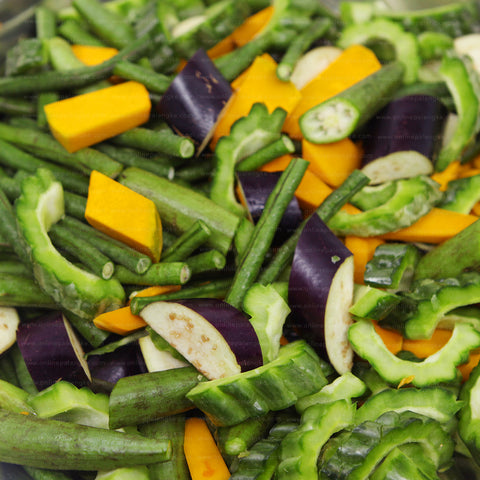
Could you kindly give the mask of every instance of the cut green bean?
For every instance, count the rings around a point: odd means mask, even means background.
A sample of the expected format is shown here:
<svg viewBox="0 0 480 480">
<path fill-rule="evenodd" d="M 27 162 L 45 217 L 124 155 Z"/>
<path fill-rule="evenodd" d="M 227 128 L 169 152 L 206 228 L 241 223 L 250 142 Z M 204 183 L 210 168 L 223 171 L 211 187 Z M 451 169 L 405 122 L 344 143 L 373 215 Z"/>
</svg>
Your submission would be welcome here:
<svg viewBox="0 0 480 480">
<path fill-rule="evenodd" d="M 54 245 L 61 250 L 63 250 L 79 260 L 88 270 L 102 278 L 109 279 L 113 276 L 115 269 L 114 263 L 93 244 L 76 235 L 72 235 L 72 232 L 59 223 L 55 223 L 50 229 L 49 234 Z"/>
<path fill-rule="evenodd" d="M 54 11 L 46 6 L 40 5 L 35 10 L 35 19 L 36 37 L 40 39 L 48 39 L 54 37 L 56 34 L 56 15 Z"/>
<path fill-rule="evenodd" d="M 70 230 L 71 234 L 88 242 L 95 245 L 102 253 L 111 259 L 114 263 L 125 267 L 135 273 L 140 274 L 145 273 L 152 264 L 152 260 L 146 255 L 113 238 L 77 219 L 66 216 L 61 223 Z"/>
<path fill-rule="evenodd" d="M 45 469 L 38 468 L 34 467 L 24 466 L 23 467 L 33 480 L 71 480 L 71 477 L 61 471 Z"/>
<path fill-rule="evenodd" d="M 187 283 L 191 276 L 191 272 L 186 262 L 163 262 L 152 264 L 144 274 L 137 274 L 120 265 L 117 266 L 115 270 L 114 277 L 123 284 L 144 285 L 175 285 Z"/>
<path fill-rule="evenodd" d="M 216 250 L 210 250 L 203 252 L 185 259 L 192 273 L 192 275 L 206 272 L 216 270 L 220 270 L 224 268 L 226 264 L 226 258 L 223 254 Z"/>
<path fill-rule="evenodd" d="M 70 192 L 66 191 L 64 193 L 65 213 L 74 217 L 78 219 L 84 219 L 85 217 L 86 204 L 87 200 L 86 197 Z"/>
<path fill-rule="evenodd" d="M 118 48 L 125 48 L 129 43 L 134 41 L 136 36 L 133 27 L 119 14 L 107 8 L 102 2 L 95 0 L 73 0 L 73 5 L 82 18 L 86 21 L 90 30 L 94 32 L 97 36 L 111 46 Z"/>
<path fill-rule="evenodd" d="M 295 152 L 295 146 L 292 140 L 287 135 L 282 135 L 279 139 L 264 147 L 253 154 L 238 162 L 235 168 L 238 171 L 249 171 L 257 169 L 269 162 L 283 155 Z"/>
<path fill-rule="evenodd" d="M 8 260 L 0 260 L 0 274 L 9 274 L 29 276 L 31 275 L 31 271 L 24 263 L 19 260 L 15 259 Z"/>
<path fill-rule="evenodd" d="M 65 311 L 64 315 L 69 322 L 90 345 L 94 348 L 98 347 L 110 336 L 110 332 L 103 330 L 99 329 L 91 320 L 82 318 L 69 311 Z"/>
<path fill-rule="evenodd" d="M 114 178 L 120 173 L 123 168 L 121 164 L 104 154 L 91 148 L 84 148 L 73 153 L 70 153 L 58 142 L 49 134 L 37 130 L 25 128 L 15 127 L 4 123 L 0 123 L 0 139 L 20 147 L 38 156 L 52 161 L 73 169 L 84 174 L 89 175 L 92 170 L 96 170 L 110 177 Z"/>
<path fill-rule="evenodd" d="M 0 113 L 8 115 L 31 116 L 35 115 L 36 111 L 34 103 L 32 101 L 21 98 L 2 96 L 0 99 Z"/>
<path fill-rule="evenodd" d="M 12 77 L 6 77 L 0 78 L 0 95 L 19 95 L 49 91 L 66 90 L 70 90 L 87 86 L 100 80 L 108 79 L 112 74 L 115 64 L 122 60 L 129 60 L 134 61 L 142 57 L 147 51 L 155 46 L 155 40 L 147 35 L 132 42 L 115 56 L 96 66 L 89 66 L 63 72 L 52 71 L 48 70 L 34 75 L 19 75 Z"/>
<path fill-rule="evenodd" d="M 137 127 L 116 136 L 109 140 L 117 145 L 139 149 L 152 152 L 156 152 L 183 158 L 189 158 L 193 156 L 195 149 L 194 142 L 189 138 L 175 134 L 171 129 L 154 130 L 141 127 Z"/>
<path fill-rule="evenodd" d="M 73 44 L 85 45 L 94 46 L 105 46 L 105 43 L 103 42 L 97 37 L 86 30 L 78 20 L 72 19 L 67 19 L 62 22 L 58 28 L 58 33 Z"/>
<path fill-rule="evenodd" d="M 278 78 L 283 81 L 289 81 L 296 63 L 302 54 L 309 49 L 313 42 L 323 37 L 328 30 L 332 25 L 331 19 L 325 18 L 319 18 L 311 23 L 308 28 L 293 39 L 277 67 L 276 73 Z"/>
<path fill-rule="evenodd" d="M 199 158 L 193 163 L 189 164 L 185 166 L 181 166 L 174 170 L 174 174 L 172 179 L 175 181 L 182 180 L 188 182 L 197 182 L 200 180 L 204 180 L 209 179 L 214 169 L 215 163 L 212 157 L 205 156 L 204 158 Z"/>
<path fill-rule="evenodd" d="M 274 236 L 285 210 L 292 199 L 299 184 L 308 166 L 308 162 L 300 158 L 294 158 L 285 169 L 267 201 L 263 212 L 256 225 L 248 245 L 239 261 L 232 285 L 225 299 L 229 303 L 236 308 L 240 307 L 247 290 L 255 282 L 263 264 L 265 256 L 271 245 Z"/>
<path fill-rule="evenodd" d="M 317 209 L 314 214 L 318 214 L 325 223 L 344 205 L 349 201 L 352 196 L 369 183 L 369 178 L 360 171 L 356 169 L 345 181 L 342 185 L 331 193 L 322 203 Z M 308 219 L 308 217 L 300 224 L 294 232 L 277 251 L 273 258 L 259 276 L 258 281 L 265 285 L 271 283 L 276 280 L 289 264 L 293 258 L 294 252 L 299 238 Z"/>
<path fill-rule="evenodd" d="M 47 128 L 48 124 L 44 108 L 45 105 L 58 101 L 60 97 L 57 92 L 43 92 L 38 95 L 36 108 L 37 122 L 38 127 L 43 128 L 41 129 Z"/>
<path fill-rule="evenodd" d="M 143 84 L 150 92 L 161 94 L 165 93 L 172 80 L 169 76 L 158 73 L 153 70 L 128 61 L 123 61 L 117 63 L 113 71 L 114 74 L 124 79 L 136 81 Z"/>
<path fill-rule="evenodd" d="M 15 386 L 19 386 L 19 384 L 14 364 L 8 351 L 5 354 L 0 356 L 0 375 L 2 379 L 10 383 Z"/>
<path fill-rule="evenodd" d="M 17 170 L 24 170 L 33 174 L 39 168 L 47 168 L 51 170 L 57 180 L 59 180 L 66 189 L 75 193 L 87 195 L 88 191 L 88 177 L 77 172 L 74 172 L 58 165 L 42 160 L 38 159 L 9 143 L 0 139 L 0 164 Z"/>
<path fill-rule="evenodd" d="M 105 142 L 96 145 L 95 148 L 105 154 L 121 163 L 125 166 L 130 167 L 137 167 L 168 179 L 172 179 L 175 174 L 175 170 L 173 166 L 162 162 L 154 158 L 149 157 L 150 154 L 137 149 L 117 146 Z"/>
<path fill-rule="evenodd" d="M 168 262 L 183 261 L 193 253 L 196 249 L 205 244 L 210 237 L 212 232 L 202 220 L 197 220 L 192 226 L 179 237 L 178 237 L 176 241 L 162 253 L 161 262 Z"/>
<path fill-rule="evenodd" d="M 38 393 L 38 389 L 35 384 L 29 372 L 24 359 L 19 348 L 17 342 L 9 350 L 9 354 L 14 366 L 16 374 L 18 381 L 18 386 L 29 393 L 33 395 Z"/>
<path fill-rule="evenodd" d="M 164 301 L 185 299 L 192 298 L 224 298 L 229 289 L 232 282 L 232 278 L 223 278 L 196 285 L 189 285 L 175 292 L 168 293 L 149 297 L 140 297 L 134 296 L 131 300 L 130 306 L 132 313 L 137 314 L 147 305 L 156 301 Z"/>
</svg>

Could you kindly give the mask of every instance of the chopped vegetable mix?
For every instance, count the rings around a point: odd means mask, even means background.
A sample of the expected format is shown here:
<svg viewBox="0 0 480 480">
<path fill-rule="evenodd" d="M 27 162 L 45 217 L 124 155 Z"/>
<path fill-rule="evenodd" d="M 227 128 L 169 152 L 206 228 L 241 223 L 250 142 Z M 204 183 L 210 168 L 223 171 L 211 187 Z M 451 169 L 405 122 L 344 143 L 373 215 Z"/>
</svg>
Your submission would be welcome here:
<svg viewBox="0 0 480 480">
<path fill-rule="evenodd" d="M 32 7 L 0 25 L 0 450 L 0 477 L 8 479 L 95 480 L 307 480 L 480 479 L 480 66 L 480 6 L 477 0 L 465 0 L 407 11 L 403 2 L 380 0 L 171 0 L 55 0 Z"/>
</svg>

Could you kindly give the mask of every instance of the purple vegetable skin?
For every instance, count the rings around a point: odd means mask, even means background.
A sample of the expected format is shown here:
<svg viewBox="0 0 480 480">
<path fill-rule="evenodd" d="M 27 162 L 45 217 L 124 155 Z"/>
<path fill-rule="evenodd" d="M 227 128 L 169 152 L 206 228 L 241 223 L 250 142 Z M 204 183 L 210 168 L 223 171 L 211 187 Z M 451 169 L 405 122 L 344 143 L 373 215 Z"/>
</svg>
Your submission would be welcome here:
<svg viewBox="0 0 480 480">
<path fill-rule="evenodd" d="M 288 298 L 292 312 L 291 321 L 302 337 L 306 339 L 322 356 L 327 357 L 339 374 L 350 370 L 353 362 L 353 352 L 348 341 L 347 332 L 352 321 L 348 310 L 352 304 L 353 294 L 353 255 L 316 214 L 313 214 L 305 226 L 296 247 L 290 275 Z"/>
<path fill-rule="evenodd" d="M 199 49 L 190 59 L 179 74 L 178 74 L 162 97 L 157 106 L 157 110 L 161 116 L 177 133 L 189 137 L 199 145 L 199 152 L 203 149 L 210 138 L 220 114 L 225 107 L 232 94 L 232 90 L 228 82 L 217 69 L 204 50 Z"/>
<path fill-rule="evenodd" d="M 416 151 L 433 161 L 438 152 L 448 111 L 444 104 L 436 97 L 428 95 L 409 95 L 391 101 L 368 122 L 365 129 L 366 134 L 362 136 L 364 153 L 362 164 L 366 164 L 374 160 L 399 151 Z"/>
<path fill-rule="evenodd" d="M 17 342 L 29 372 L 35 384 L 40 391 L 61 379 L 72 383 L 78 387 L 90 384 L 90 374 L 83 356 L 83 351 L 79 341 L 69 324 L 64 317 L 61 312 L 52 312 L 28 322 L 21 322 L 17 331 Z"/>
</svg>

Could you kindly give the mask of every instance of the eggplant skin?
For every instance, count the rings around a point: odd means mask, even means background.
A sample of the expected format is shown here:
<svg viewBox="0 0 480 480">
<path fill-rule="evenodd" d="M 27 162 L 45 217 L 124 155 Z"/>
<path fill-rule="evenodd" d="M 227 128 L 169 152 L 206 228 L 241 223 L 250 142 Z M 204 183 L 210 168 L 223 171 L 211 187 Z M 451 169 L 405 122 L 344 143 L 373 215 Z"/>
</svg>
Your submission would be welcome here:
<svg viewBox="0 0 480 480">
<path fill-rule="evenodd" d="M 220 114 L 225 107 L 232 94 L 232 90 L 230 84 L 222 75 L 203 49 L 199 49 L 190 59 L 168 88 L 156 106 L 156 110 L 172 129 L 181 135 L 189 137 L 199 145 L 205 146 L 212 134 Z"/>
<path fill-rule="evenodd" d="M 294 256 L 289 282 L 288 302 L 292 310 L 289 322 L 308 342 L 324 359 L 327 355 L 326 334 L 326 313 L 329 296 L 338 294 L 340 292 L 332 292 L 332 282 L 340 267 L 352 254 L 338 238 L 317 215 L 312 215 L 305 227 L 298 241 Z"/>
<path fill-rule="evenodd" d="M 393 100 L 377 113 L 365 126 L 363 134 L 359 134 L 358 139 L 362 140 L 364 153 L 362 160 L 363 166 L 376 159 L 382 158 L 392 153 L 403 151 L 417 151 L 429 159 L 434 161 L 439 151 L 444 127 L 448 114 L 446 106 L 435 96 L 421 94 L 404 96 Z"/>
</svg>

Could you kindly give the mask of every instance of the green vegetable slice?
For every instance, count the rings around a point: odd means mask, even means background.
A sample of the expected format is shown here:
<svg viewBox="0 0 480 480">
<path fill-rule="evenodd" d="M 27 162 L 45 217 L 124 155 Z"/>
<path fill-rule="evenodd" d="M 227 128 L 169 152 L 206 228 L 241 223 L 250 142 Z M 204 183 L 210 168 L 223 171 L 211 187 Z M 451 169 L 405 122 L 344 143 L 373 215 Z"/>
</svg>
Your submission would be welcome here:
<svg viewBox="0 0 480 480">
<path fill-rule="evenodd" d="M 349 339 L 355 352 L 370 363 L 383 379 L 394 385 L 398 385 L 405 379 L 411 380 L 412 385 L 420 387 L 453 381 L 457 376 L 457 366 L 467 361 L 470 350 L 480 347 L 480 333 L 467 323 L 459 323 L 455 324 L 451 337 L 445 346 L 421 362 L 405 360 L 398 357 L 389 352 L 379 335 L 377 334 L 371 321 L 363 319 L 353 324 L 349 331 Z"/>
<path fill-rule="evenodd" d="M 103 311 L 116 309 L 123 305 L 125 297 L 124 290 L 120 283 L 115 280 L 105 280 L 75 266 L 59 253 L 53 246 L 48 235 L 49 228 L 61 218 L 64 212 L 63 193 L 62 186 L 47 169 L 39 169 L 35 175 L 26 178 L 22 184 L 22 192 L 16 203 L 16 211 L 18 226 L 22 236 L 25 246 L 31 257 L 35 279 L 43 290 L 50 295 L 59 305 L 83 318 L 93 318 Z"/>
</svg>

